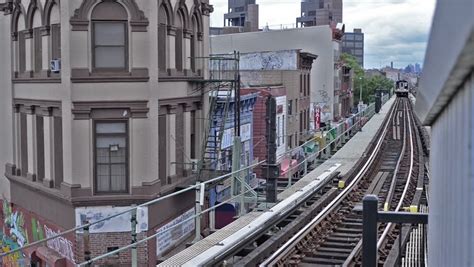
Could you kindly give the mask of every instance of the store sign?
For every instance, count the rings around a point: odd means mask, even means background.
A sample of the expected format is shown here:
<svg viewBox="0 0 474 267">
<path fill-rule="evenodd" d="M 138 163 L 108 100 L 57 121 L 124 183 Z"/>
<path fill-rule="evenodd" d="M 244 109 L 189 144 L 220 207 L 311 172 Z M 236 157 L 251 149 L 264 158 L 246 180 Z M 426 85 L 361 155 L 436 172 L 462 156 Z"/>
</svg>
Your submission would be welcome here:
<svg viewBox="0 0 474 267">
<path fill-rule="evenodd" d="M 230 129 L 225 129 L 222 138 L 221 149 L 225 149 L 231 147 L 233 144 L 234 136 L 234 128 L 228 128 Z M 249 123 L 240 126 L 240 132 L 241 142 L 244 142 L 250 140 L 251 136 L 251 124 Z"/>
<path fill-rule="evenodd" d="M 250 123 L 248 124 L 241 125 L 240 133 L 241 139 L 242 143 L 243 142 L 247 141 L 251 139 L 251 125 Z"/>
<path fill-rule="evenodd" d="M 284 111 L 283 105 L 278 105 L 277 108 L 277 114 L 282 114 Z"/>
<path fill-rule="evenodd" d="M 158 233 L 157 238 L 157 256 L 161 256 L 164 253 L 170 249 L 176 244 L 182 241 L 187 238 L 189 234 L 193 232 L 195 228 L 195 224 L 194 219 L 190 219 L 195 215 L 194 207 L 183 214 L 161 227 L 156 231 Z"/>
<path fill-rule="evenodd" d="M 315 130 L 318 131 L 320 129 L 321 115 L 321 109 L 318 105 L 317 107 L 316 105 L 314 115 L 315 126 Z"/>
</svg>

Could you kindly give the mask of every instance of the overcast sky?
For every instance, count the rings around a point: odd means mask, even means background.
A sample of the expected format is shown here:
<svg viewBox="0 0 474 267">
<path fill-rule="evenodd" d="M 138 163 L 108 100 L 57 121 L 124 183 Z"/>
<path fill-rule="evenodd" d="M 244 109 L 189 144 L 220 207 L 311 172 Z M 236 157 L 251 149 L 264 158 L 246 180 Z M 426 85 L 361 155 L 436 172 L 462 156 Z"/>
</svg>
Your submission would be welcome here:
<svg viewBox="0 0 474 267">
<path fill-rule="evenodd" d="M 350 31 L 354 28 L 361 28 L 365 34 L 365 68 L 377 68 L 388 65 L 393 61 L 396 68 L 404 67 L 410 63 L 423 63 L 425 51 L 435 4 L 435 0 L 344 0 L 343 19 L 346 26 L 346 31 Z M 294 27 L 295 22 L 300 13 L 300 0 L 256 0 L 260 10 L 260 27 L 267 25 L 274 28 L 281 24 Z M 223 26 L 223 15 L 227 10 L 227 0 L 209 0 L 215 9 L 211 16 L 211 26 Z"/>
</svg>

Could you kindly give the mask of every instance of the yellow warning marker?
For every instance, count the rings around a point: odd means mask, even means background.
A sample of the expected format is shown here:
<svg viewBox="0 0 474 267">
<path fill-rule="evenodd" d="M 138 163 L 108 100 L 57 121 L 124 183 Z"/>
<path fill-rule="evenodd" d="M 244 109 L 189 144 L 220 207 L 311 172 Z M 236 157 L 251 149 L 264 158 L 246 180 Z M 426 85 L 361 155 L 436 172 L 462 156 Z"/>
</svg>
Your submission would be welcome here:
<svg viewBox="0 0 474 267">
<path fill-rule="evenodd" d="M 414 205 L 411 205 L 409 208 L 410 212 L 413 213 L 417 213 L 418 211 L 418 206 Z"/>
<path fill-rule="evenodd" d="M 341 189 L 343 189 L 345 186 L 345 181 L 341 180 L 339 180 L 338 184 L 338 188 Z"/>
<path fill-rule="evenodd" d="M 389 209 L 389 204 L 390 203 L 386 202 L 384 204 L 384 211 L 388 211 Z"/>
</svg>

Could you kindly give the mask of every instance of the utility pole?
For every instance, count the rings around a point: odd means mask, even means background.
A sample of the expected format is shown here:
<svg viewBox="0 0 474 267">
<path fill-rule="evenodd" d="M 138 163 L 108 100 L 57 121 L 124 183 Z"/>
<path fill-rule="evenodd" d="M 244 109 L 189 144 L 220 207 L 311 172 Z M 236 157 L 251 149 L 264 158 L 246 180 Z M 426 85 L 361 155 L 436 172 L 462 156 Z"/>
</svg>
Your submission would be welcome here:
<svg viewBox="0 0 474 267">
<path fill-rule="evenodd" d="M 361 112 L 363 104 L 362 97 L 362 82 L 363 78 L 361 77 L 359 77 L 360 85 L 360 92 L 358 108 L 358 112 Z"/>
<path fill-rule="evenodd" d="M 266 163 L 261 166 L 265 169 L 266 187 L 266 203 L 277 203 L 277 181 L 279 174 L 280 166 L 276 162 L 276 148 L 277 150 L 276 141 L 276 101 L 274 97 L 268 96 L 266 103 L 266 130 L 267 152 L 267 159 Z"/>
</svg>

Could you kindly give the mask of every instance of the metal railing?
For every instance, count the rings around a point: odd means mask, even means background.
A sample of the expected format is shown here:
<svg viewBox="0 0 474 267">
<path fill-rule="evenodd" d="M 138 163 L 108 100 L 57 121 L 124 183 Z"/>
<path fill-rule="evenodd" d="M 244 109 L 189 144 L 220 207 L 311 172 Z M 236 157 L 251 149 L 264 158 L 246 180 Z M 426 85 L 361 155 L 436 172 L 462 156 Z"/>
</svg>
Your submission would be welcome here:
<svg viewBox="0 0 474 267">
<path fill-rule="evenodd" d="M 15 253 L 19 253 L 26 249 L 41 245 L 51 240 L 82 230 L 83 239 L 85 248 L 88 248 L 90 231 L 89 230 L 91 226 L 101 223 L 122 215 L 131 213 L 131 231 L 132 243 L 128 245 L 93 258 L 91 256 L 91 252 L 85 249 L 84 254 L 84 261 L 78 264 L 80 266 L 89 266 L 93 263 L 121 252 L 128 249 L 132 249 L 132 266 L 137 266 L 137 255 L 136 250 L 138 245 L 157 237 L 161 231 L 137 241 L 136 226 L 137 228 L 137 219 L 136 215 L 139 208 L 147 207 L 165 200 L 192 190 L 196 190 L 196 201 L 200 206 L 204 206 L 204 193 L 207 185 L 216 183 L 254 168 L 261 165 L 267 161 L 263 160 L 254 164 L 203 182 L 196 182 L 196 184 L 181 190 L 132 207 L 101 219 L 91 222 L 85 222 L 81 225 L 41 240 L 36 241 L 21 247 L 0 254 L 0 259 Z M 362 126 L 362 118 L 372 116 L 375 112 L 373 103 L 364 110 L 354 115 L 353 118 L 358 118 L 357 122 L 336 137 L 323 148 L 316 153 L 305 157 L 304 160 L 294 167 L 290 168 L 289 172 L 294 169 L 298 168 L 305 163 L 305 174 L 308 172 L 307 166 L 308 160 L 313 160 L 322 153 L 326 153 L 333 143 L 342 142 L 341 139 L 349 132 L 357 127 L 358 131 Z M 210 212 L 223 205 L 231 202 L 257 189 L 260 186 L 257 182 L 257 186 L 249 189 L 218 204 L 201 211 L 198 207 L 194 215 L 166 229 L 166 231 L 170 231 L 176 227 L 192 220 L 200 221 L 201 216 Z M 313 140 L 310 140 L 286 153 L 290 153 L 296 149 L 303 147 Z M 195 224 L 196 234 L 200 236 L 200 224 Z M 344 122 L 334 127 L 329 131 L 336 129 L 341 126 Z M 290 179 L 289 184 L 292 184 Z"/>
<path fill-rule="evenodd" d="M 374 148 L 362 167 L 351 181 L 335 199 L 334 199 L 319 213 L 307 224 L 285 243 L 281 246 L 263 262 L 258 266 L 263 267 L 276 265 L 279 260 L 290 254 L 292 250 L 306 235 L 312 231 L 314 227 L 318 224 L 330 213 L 338 206 L 365 174 L 374 160 L 380 148 L 385 137 L 390 120 L 395 112 L 393 108 L 389 114 L 389 118 L 385 121 L 381 135 L 376 143 Z"/>
<path fill-rule="evenodd" d="M 131 232 L 132 236 L 132 241 L 136 236 L 136 215 L 137 209 L 150 206 L 159 202 L 195 189 L 196 193 L 200 200 L 200 204 L 203 205 L 203 197 L 205 190 L 205 186 L 208 184 L 213 184 L 239 173 L 263 164 L 266 161 L 264 160 L 238 170 L 209 180 L 204 182 L 197 182 L 197 183 L 179 191 L 155 199 L 106 217 L 92 222 L 88 222 L 76 227 L 62 232 L 47 238 L 33 242 L 24 246 L 0 254 L 0 259 L 12 254 L 20 252 L 26 249 L 34 247 L 45 243 L 51 240 L 82 230 L 83 232 L 83 237 L 88 241 L 90 227 L 97 224 L 107 221 L 111 219 L 125 214 L 132 213 L 132 218 L 131 222 L 132 230 Z M 92 259 L 87 257 L 91 253 L 85 250 L 84 254 L 86 255 L 84 261 L 80 266 L 90 264 L 100 259 L 113 255 L 130 248 L 136 248 L 137 245 L 157 236 L 158 233 L 135 242 L 127 246 L 109 252 L 101 256 Z M 173 228 L 197 217 L 199 217 L 208 212 L 224 204 L 228 203 L 232 200 L 242 195 L 243 194 L 242 193 L 228 200 L 224 201 L 219 204 L 202 211 L 196 213 L 191 219 L 189 218 L 167 229 L 168 230 Z M 251 192 L 248 189 L 244 194 Z"/>
<path fill-rule="evenodd" d="M 308 173 L 309 162 L 317 159 L 321 159 L 325 160 L 329 157 L 330 151 L 333 145 L 342 145 L 351 138 L 347 136 L 348 132 L 352 134 L 354 130 L 360 130 L 363 126 L 363 122 L 362 118 L 367 118 L 367 122 L 375 113 L 375 104 L 370 104 L 367 108 L 352 116 L 347 119 L 353 119 L 357 118 L 357 121 L 351 126 L 338 135 L 332 140 L 328 143 L 322 148 L 308 156 L 305 156 L 304 160 L 297 164 L 298 165 L 291 166 L 291 162 L 289 168 L 287 172 L 288 184 L 289 188 L 292 184 L 292 178 L 295 173 L 303 166 L 303 176 Z M 280 159 L 283 157 L 287 157 L 291 158 L 291 153 L 297 149 L 302 148 L 312 142 L 315 142 L 314 137 L 310 140 L 297 147 L 290 150 L 280 157 Z M 338 128 L 344 125 L 345 122 L 341 122 L 336 126 L 327 131 L 328 133 L 332 131 L 337 131 Z M 323 133 L 321 138 L 326 138 Z"/>
<path fill-rule="evenodd" d="M 426 255 L 426 228 L 424 225 L 428 224 L 428 213 L 394 212 L 382 212 L 378 211 L 378 198 L 374 195 L 366 195 L 363 200 L 363 225 L 362 248 L 362 265 L 368 267 L 377 266 L 377 256 L 378 252 L 377 243 L 377 223 L 380 222 L 384 223 L 411 224 L 421 224 L 421 238 L 422 244 L 415 253 L 420 261 L 418 262 L 416 266 L 421 266 L 420 264 L 426 265 L 425 257 Z M 400 256 L 402 253 L 403 242 L 400 234 L 399 239 L 398 248 L 398 253 L 396 263 L 400 263 Z M 401 231 L 402 233 L 402 227 L 400 227 Z"/>
</svg>

